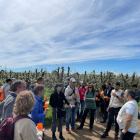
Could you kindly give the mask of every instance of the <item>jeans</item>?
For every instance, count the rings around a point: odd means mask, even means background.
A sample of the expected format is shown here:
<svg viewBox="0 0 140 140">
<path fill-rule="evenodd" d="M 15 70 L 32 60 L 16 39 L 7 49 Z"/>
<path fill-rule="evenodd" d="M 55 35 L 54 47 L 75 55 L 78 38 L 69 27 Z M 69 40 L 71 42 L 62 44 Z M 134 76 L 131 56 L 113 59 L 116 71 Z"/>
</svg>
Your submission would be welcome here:
<svg viewBox="0 0 140 140">
<path fill-rule="evenodd" d="M 107 133 L 110 131 L 112 124 L 114 120 L 114 115 L 115 117 L 115 133 L 119 134 L 117 133 L 119 133 L 119 126 L 116 120 L 116 119 L 118 115 L 118 113 L 121 108 L 120 107 L 118 108 L 110 108 L 109 111 L 109 119 L 105 133 L 109 134 Z"/>
<path fill-rule="evenodd" d="M 69 130 L 69 124 L 71 118 L 71 128 L 74 129 L 75 129 L 75 116 L 77 112 L 78 108 L 78 107 L 76 104 L 74 108 L 70 108 L 70 107 L 65 109 L 67 110 L 66 117 L 66 130 Z"/>
<path fill-rule="evenodd" d="M 133 140 L 135 133 L 133 133 L 126 131 L 128 132 L 124 134 L 123 135 L 122 130 L 121 131 L 120 140 Z"/>
<path fill-rule="evenodd" d="M 79 113 L 79 108 L 77 112 L 77 117 L 78 119 L 82 119 L 84 109 L 85 103 L 85 101 L 84 100 L 80 100 L 80 106 L 81 108 Z"/>
<path fill-rule="evenodd" d="M 108 112 L 106 111 L 108 107 L 109 103 L 104 103 L 104 113 L 103 120 L 106 122 L 108 116 Z"/>
<path fill-rule="evenodd" d="M 94 119 L 97 119 L 98 121 L 99 117 L 99 111 L 100 107 L 96 107 L 95 116 L 94 114 Z"/>
<path fill-rule="evenodd" d="M 90 125 L 89 126 L 92 130 L 94 121 L 94 116 L 96 109 L 91 109 L 85 108 L 84 113 L 82 119 L 82 123 L 81 121 L 80 127 L 82 127 L 83 128 L 85 121 L 86 118 L 88 113 L 89 113 L 89 109 L 91 111 L 90 116 Z"/>
<path fill-rule="evenodd" d="M 58 126 L 58 132 L 62 132 L 62 131 L 63 117 L 56 119 L 56 108 L 52 108 L 52 123 L 51 130 L 52 132 L 56 132 L 56 127 L 57 119 L 59 123 Z"/>
</svg>

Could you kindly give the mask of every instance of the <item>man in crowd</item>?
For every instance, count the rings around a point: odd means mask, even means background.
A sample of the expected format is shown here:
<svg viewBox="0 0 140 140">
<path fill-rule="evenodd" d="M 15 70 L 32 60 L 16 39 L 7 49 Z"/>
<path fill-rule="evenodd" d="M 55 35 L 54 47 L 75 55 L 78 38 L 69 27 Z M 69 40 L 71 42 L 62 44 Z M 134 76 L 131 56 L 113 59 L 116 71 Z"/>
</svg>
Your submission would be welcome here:
<svg viewBox="0 0 140 140">
<path fill-rule="evenodd" d="M 70 77 L 66 77 L 66 82 L 64 86 L 63 92 L 64 94 L 65 90 L 68 86 L 70 81 Z"/>
<path fill-rule="evenodd" d="M 13 111 L 13 107 L 15 103 L 16 98 L 20 92 L 25 90 L 25 85 L 24 81 L 18 80 L 17 80 L 13 82 L 11 86 L 11 91 L 8 92 L 8 94 L 9 94 L 5 100 L 0 103 L 0 115 L 2 112 L 2 120 L 6 119 L 6 118 L 10 117 Z"/>
<path fill-rule="evenodd" d="M 109 105 L 111 95 L 111 91 L 114 89 L 111 87 L 111 83 L 106 83 L 106 88 L 104 92 L 104 113 L 103 120 L 99 123 L 106 123 L 107 118 L 108 114 L 107 109 Z"/>
<path fill-rule="evenodd" d="M 35 86 L 36 85 L 41 85 L 39 84 L 44 85 L 45 85 L 45 81 L 43 77 L 39 77 L 37 80 L 37 82 L 31 85 L 31 88 L 32 92 Z"/>
<path fill-rule="evenodd" d="M 132 86 L 135 92 L 136 92 L 136 96 L 135 101 L 136 99 L 137 103 L 139 103 L 140 97 L 140 91 L 137 86 L 137 84 L 133 84 Z M 140 114 L 138 110 L 138 117 L 140 120 Z"/>
<path fill-rule="evenodd" d="M 31 83 L 29 79 L 27 79 L 26 82 L 26 90 L 30 90 L 30 85 Z"/>
<path fill-rule="evenodd" d="M 80 102 L 80 98 L 78 90 L 76 87 L 76 81 L 73 77 L 72 79 L 71 77 L 70 82 L 68 86 L 65 91 L 65 96 L 67 100 L 69 103 L 69 104 L 73 105 L 73 108 L 70 108 L 67 104 L 65 105 L 66 107 L 67 112 L 66 117 L 66 132 L 69 133 L 70 133 L 69 127 L 70 117 L 71 119 L 71 129 L 73 132 L 77 132 L 77 130 L 75 128 L 75 116 L 78 110 L 78 107 Z"/>
<path fill-rule="evenodd" d="M 120 140 L 133 140 L 134 135 L 135 135 L 138 130 L 137 122 L 138 120 L 137 113 L 138 115 L 138 105 L 135 99 L 136 95 L 137 97 L 136 92 L 135 92 L 131 90 L 127 89 L 125 92 L 124 97 L 127 101 L 120 110 L 117 117 L 117 121 L 121 130 L 121 133 Z"/>
<path fill-rule="evenodd" d="M 118 82 L 116 82 L 114 86 L 114 90 L 112 90 L 111 95 L 109 106 L 108 105 L 107 111 L 109 111 L 109 120 L 107 126 L 107 127 L 104 133 L 101 137 L 101 138 L 105 138 L 108 137 L 108 134 L 111 128 L 112 124 L 112 123 L 114 120 L 114 115 L 115 117 L 115 139 L 118 139 L 119 127 L 117 122 L 116 121 L 117 116 L 119 111 L 123 105 L 124 101 L 123 96 L 123 92 L 124 91 L 120 90 L 120 83 Z"/>
<path fill-rule="evenodd" d="M 9 79 L 6 79 L 6 84 L 3 85 L 3 87 L 5 98 L 8 96 L 8 92 L 12 83 L 13 80 L 11 78 L 7 78 Z"/>
</svg>

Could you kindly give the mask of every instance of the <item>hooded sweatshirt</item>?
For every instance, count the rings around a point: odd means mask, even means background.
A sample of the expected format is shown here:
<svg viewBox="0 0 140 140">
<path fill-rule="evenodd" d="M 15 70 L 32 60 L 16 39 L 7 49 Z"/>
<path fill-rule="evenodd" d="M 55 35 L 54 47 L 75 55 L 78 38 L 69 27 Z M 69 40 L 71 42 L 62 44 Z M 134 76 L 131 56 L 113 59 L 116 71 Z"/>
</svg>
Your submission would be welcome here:
<svg viewBox="0 0 140 140">
<path fill-rule="evenodd" d="M 8 94 L 9 94 L 5 100 L 0 103 L 0 115 L 2 112 L 2 120 L 6 119 L 6 118 L 10 117 L 13 111 L 13 106 L 14 106 L 17 95 L 15 92 L 11 91 L 9 91 Z"/>
</svg>

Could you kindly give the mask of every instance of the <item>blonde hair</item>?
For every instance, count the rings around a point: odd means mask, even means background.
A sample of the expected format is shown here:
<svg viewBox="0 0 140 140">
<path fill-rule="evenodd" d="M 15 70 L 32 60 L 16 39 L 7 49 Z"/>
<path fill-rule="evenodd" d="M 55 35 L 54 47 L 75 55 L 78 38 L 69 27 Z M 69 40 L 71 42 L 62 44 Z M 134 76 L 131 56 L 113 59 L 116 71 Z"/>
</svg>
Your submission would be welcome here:
<svg viewBox="0 0 140 140">
<path fill-rule="evenodd" d="M 14 109 L 13 109 L 15 114 L 17 115 L 22 114 L 28 115 L 32 108 L 33 108 L 35 101 L 34 94 L 30 91 L 23 91 L 19 93 L 17 97 L 15 102 Z"/>
</svg>

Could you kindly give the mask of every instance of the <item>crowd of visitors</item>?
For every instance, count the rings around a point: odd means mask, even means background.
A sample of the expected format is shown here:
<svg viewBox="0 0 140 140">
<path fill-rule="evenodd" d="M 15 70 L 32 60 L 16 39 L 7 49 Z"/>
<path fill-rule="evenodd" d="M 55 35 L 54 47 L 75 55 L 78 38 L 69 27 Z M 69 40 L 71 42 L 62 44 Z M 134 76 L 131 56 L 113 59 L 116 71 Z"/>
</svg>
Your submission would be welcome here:
<svg viewBox="0 0 140 140">
<path fill-rule="evenodd" d="M 93 125 L 97 122 L 102 124 L 107 122 L 106 130 L 104 132 L 101 136 L 101 138 L 105 138 L 109 137 L 109 132 L 112 126 L 115 125 L 115 129 L 114 138 L 117 139 L 119 138 L 119 129 L 120 131 L 120 140 L 133 140 L 134 136 L 138 130 L 137 122 L 140 117 L 140 114 L 138 110 L 138 105 L 140 98 L 140 92 L 136 84 L 132 85 L 132 89 L 126 89 L 124 93 L 121 89 L 121 86 L 119 82 L 116 82 L 113 86 L 108 82 L 101 86 L 101 90 L 94 88 L 93 84 L 89 83 L 85 86 L 83 81 L 78 82 L 80 83 L 78 87 L 76 87 L 76 82 L 75 78 L 71 78 L 67 77 L 66 82 L 63 89 L 63 84 L 56 84 L 53 92 L 50 96 L 49 104 L 52 108 L 52 124 L 51 128 L 52 134 L 52 139 L 57 140 L 56 135 L 55 136 L 56 131 L 57 119 L 58 121 L 58 127 L 59 137 L 61 140 L 65 140 L 62 130 L 63 120 L 66 115 L 66 131 L 68 134 L 72 132 L 70 131 L 77 132 L 77 130 L 83 130 L 85 121 L 88 115 L 90 116 L 89 131 L 92 132 L 94 128 Z M 3 140 L 8 137 L 11 140 L 43 140 L 44 138 L 43 128 L 44 124 L 44 119 L 48 112 L 47 103 L 48 99 L 45 96 L 45 80 L 43 77 L 39 77 L 32 85 L 29 79 L 25 81 L 13 79 L 6 79 L 6 83 L 1 87 L 0 96 L 0 114 L 1 118 L 0 131 L 0 140 Z M 75 129 L 75 121 L 79 121 L 80 125 Z M 99 116 L 102 116 L 102 120 L 99 120 Z"/>
</svg>

